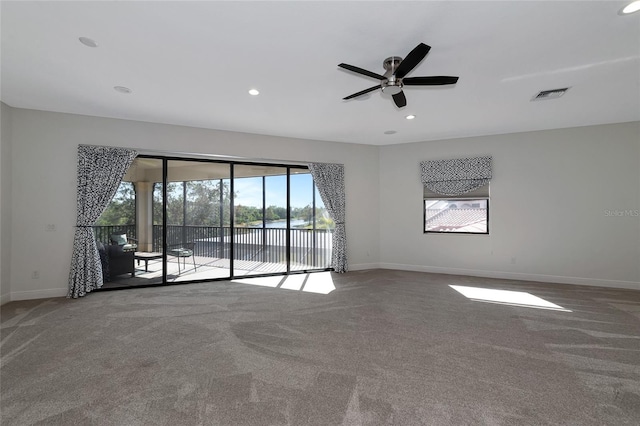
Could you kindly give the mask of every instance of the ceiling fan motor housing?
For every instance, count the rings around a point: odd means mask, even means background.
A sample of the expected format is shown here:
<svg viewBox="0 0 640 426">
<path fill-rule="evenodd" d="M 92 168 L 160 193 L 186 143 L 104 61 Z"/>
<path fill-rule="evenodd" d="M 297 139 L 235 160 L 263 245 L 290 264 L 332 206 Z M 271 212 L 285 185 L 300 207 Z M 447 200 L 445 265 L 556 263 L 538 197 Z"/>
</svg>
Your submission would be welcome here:
<svg viewBox="0 0 640 426">
<path fill-rule="evenodd" d="M 395 71 L 403 60 L 401 57 L 395 56 L 386 58 L 383 62 L 383 66 L 386 72 L 383 76 L 387 78 L 381 82 L 381 88 L 383 92 L 387 94 L 394 95 L 402 91 L 403 84 L 401 79 L 395 77 Z"/>
</svg>

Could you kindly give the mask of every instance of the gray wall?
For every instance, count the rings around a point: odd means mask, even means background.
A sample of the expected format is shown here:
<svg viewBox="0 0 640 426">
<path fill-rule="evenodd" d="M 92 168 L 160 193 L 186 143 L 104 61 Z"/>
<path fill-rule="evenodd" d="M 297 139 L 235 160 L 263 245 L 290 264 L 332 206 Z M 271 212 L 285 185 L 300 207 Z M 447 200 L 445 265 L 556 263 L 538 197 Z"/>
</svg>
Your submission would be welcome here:
<svg viewBox="0 0 640 426">
<path fill-rule="evenodd" d="M 3 103 L 0 103 L 0 304 L 9 300 L 10 294 L 11 248 L 11 195 L 12 191 L 11 180 L 11 113 L 12 109 Z"/>
<path fill-rule="evenodd" d="M 640 122 L 448 140 L 380 147 L 380 219 L 381 267 L 554 282 L 640 288 L 640 128 Z M 493 155 L 493 178 L 490 185 L 490 235 L 457 235 L 423 234 L 422 188 L 418 163 L 423 160 L 468 157 L 478 155 Z"/>
<path fill-rule="evenodd" d="M 381 147 L 283 138 L 11 108 L 2 105 L 1 252 L 2 301 L 66 295 L 75 217 L 77 144 L 120 146 L 151 150 L 237 156 L 252 159 L 334 162 L 345 163 L 346 180 L 348 251 L 351 270 L 380 267 L 579 284 L 614 286 L 640 289 L 640 216 L 614 216 L 615 212 L 640 210 L 640 122 L 386 146 Z M 421 160 L 463 157 L 477 155 L 493 155 L 495 173 L 491 185 L 490 236 L 422 234 L 422 192 L 418 164 Z M 55 231 L 47 231 L 48 225 L 55 225 Z"/>
<path fill-rule="evenodd" d="M 12 109 L 13 182 L 12 219 L 13 240 L 11 244 L 12 263 L 11 276 L 11 300 L 66 295 L 75 221 L 77 145 L 82 144 L 121 146 L 143 149 L 237 156 L 248 158 L 344 163 L 345 167 L 347 214 L 348 254 L 353 269 L 366 268 L 376 264 L 379 258 L 378 221 L 378 150 L 375 146 L 292 139 L 93 117 L 19 109 Z M 47 231 L 47 225 L 55 225 L 55 231 Z M 40 278 L 33 278 L 34 271 L 38 271 Z"/>
</svg>

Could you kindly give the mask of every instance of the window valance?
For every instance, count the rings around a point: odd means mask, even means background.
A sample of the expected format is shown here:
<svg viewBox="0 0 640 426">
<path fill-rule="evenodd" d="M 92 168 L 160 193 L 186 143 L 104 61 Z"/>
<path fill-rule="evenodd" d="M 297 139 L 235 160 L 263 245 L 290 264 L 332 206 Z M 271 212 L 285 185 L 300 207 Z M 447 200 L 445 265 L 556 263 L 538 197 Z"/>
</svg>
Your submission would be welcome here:
<svg viewBox="0 0 640 426">
<path fill-rule="evenodd" d="M 492 176 L 491 162 L 493 158 L 490 156 L 445 160 L 424 161 L 420 163 L 421 171 L 421 178 L 423 185 L 432 191 L 444 195 L 462 195 L 488 184 Z"/>
</svg>

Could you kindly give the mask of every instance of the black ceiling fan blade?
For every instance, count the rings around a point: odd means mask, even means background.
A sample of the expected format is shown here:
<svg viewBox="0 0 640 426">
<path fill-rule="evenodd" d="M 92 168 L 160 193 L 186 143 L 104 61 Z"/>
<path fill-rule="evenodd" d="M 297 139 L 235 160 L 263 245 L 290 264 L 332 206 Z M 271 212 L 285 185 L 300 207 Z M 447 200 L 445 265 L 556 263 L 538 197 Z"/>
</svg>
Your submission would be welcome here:
<svg viewBox="0 0 640 426">
<path fill-rule="evenodd" d="M 355 93 L 344 98 L 342 99 L 345 100 L 346 100 L 354 98 L 365 94 L 381 88 L 380 84 L 375 86 L 371 87 L 362 91 Z"/>
<path fill-rule="evenodd" d="M 385 79 L 385 77 L 381 75 L 372 72 L 355 66 L 343 63 L 342 63 L 338 65 L 338 66 L 344 69 L 370 77 L 375 78 L 381 80 Z"/>
<path fill-rule="evenodd" d="M 407 103 L 406 98 L 402 90 L 399 93 L 392 95 L 392 97 L 397 107 L 400 108 L 404 107 Z"/>
<path fill-rule="evenodd" d="M 394 75 L 399 78 L 403 78 L 407 74 L 421 62 L 427 54 L 431 48 L 431 47 L 423 43 L 421 43 L 409 53 L 400 64 L 396 70 Z"/>
<path fill-rule="evenodd" d="M 403 78 L 402 83 L 406 86 L 431 85 L 444 85 L 455 84 L 458 80 L 459 77 L 449 76 L 426 76 L 424 77 L 415 77 Z"/>
</svg>

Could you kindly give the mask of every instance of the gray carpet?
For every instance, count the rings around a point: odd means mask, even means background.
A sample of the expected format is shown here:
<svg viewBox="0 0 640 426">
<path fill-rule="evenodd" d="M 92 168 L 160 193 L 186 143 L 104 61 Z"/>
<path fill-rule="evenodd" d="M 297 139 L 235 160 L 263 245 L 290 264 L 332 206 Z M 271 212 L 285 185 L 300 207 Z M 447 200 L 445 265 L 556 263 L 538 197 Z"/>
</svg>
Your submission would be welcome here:
<svg viewBox="0 0 640 426">
<path fill-rule="evenodd" d="M 640 292 L 383 270 L 332 274 L 336 289 L 327 295 L 225 282 L 93 293 L 81 300 L 58 298 L 8 303 L 1 308 L 1 425 L 556 425 L 640 425 Z M 568 312 L 472 301 L 448 286 L 455 285 L 525 291 L 566 308 Z"/>
</svg>

